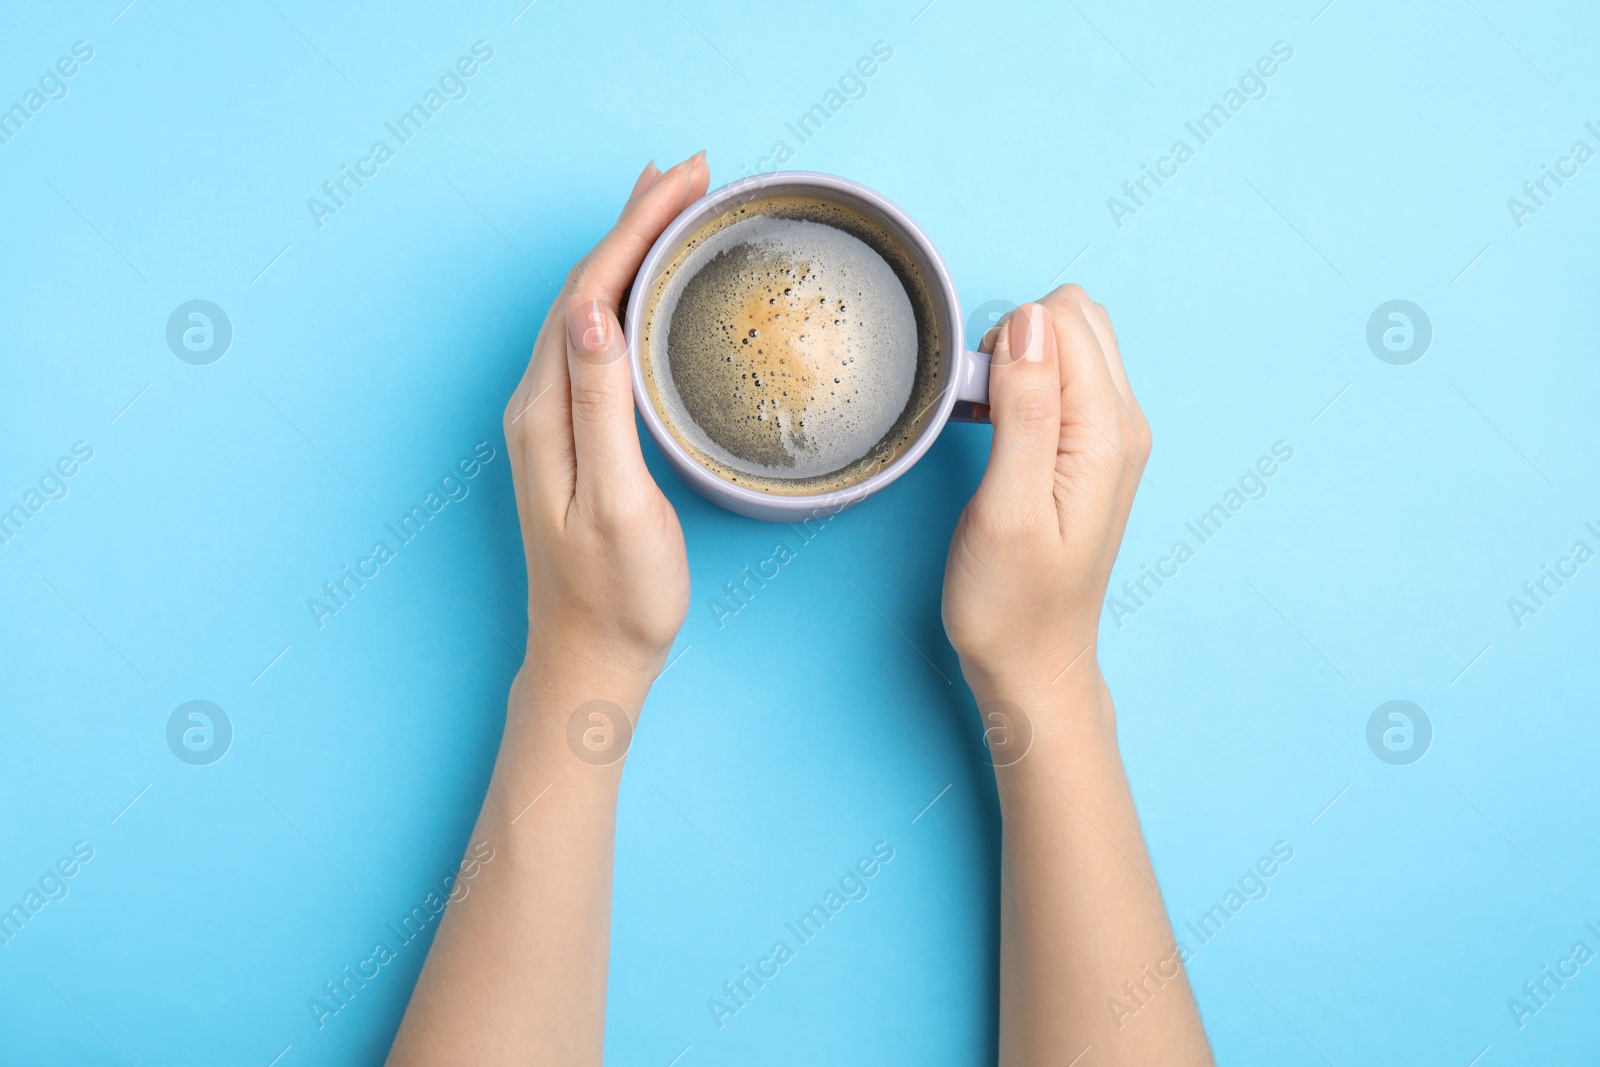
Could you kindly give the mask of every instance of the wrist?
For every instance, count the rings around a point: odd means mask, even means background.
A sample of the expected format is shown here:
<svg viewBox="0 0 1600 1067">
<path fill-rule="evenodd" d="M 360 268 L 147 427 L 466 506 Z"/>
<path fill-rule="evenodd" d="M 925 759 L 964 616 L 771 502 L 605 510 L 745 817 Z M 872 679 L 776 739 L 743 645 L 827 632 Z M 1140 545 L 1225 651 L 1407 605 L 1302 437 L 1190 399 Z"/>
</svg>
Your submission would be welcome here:
<svg viewBox="0 0 1600 1067">
<path fill-rule="evenodd" d="M 662 669 L 668 650 L 642 650 L 625 647 L 613 640 L 567 640 L 530 633 L 521 671 L 522 688 L 526 697 L 567 700 L 576 697 L 580 700 L 601 698 L 623 703 L 632 699 L 640 703 Z"/>
<path fill-rule="evenodd" d="M 660 668 L 641 664 L 629 657 L 597 655 L 530 642 L 529 650 L 513 684 L 508 704 L 503 748 L 549 752 L 587 777 L 597 768 L 620 773 L 624 757 L 630 748 L 644 702 Z"/>
<path fill-rule="evenodd" d="M 1092 638 L 1051 642 L 1047 649 L 1018 647 L 1009 654 L 981 657 L 962 655 L 960 661 L 963 676 L 980 704 L 987 700 L 997 700 L 1080 707 L 1104 687 L 1097 656 L 1097 645 Z"/>
<path fill-rule="evenodd" d="M 1090 654 L 1074 668 L 1052 681 L 1029 671 L 1016 674 L 967 672 L 1003 801 L 1018 791 L 1035 792 L 1053 782 L 1061 789 L 1087 772 L 1106 765 L 1120 765 L 1114 705 L 1108 688 Z"/>
</svg>

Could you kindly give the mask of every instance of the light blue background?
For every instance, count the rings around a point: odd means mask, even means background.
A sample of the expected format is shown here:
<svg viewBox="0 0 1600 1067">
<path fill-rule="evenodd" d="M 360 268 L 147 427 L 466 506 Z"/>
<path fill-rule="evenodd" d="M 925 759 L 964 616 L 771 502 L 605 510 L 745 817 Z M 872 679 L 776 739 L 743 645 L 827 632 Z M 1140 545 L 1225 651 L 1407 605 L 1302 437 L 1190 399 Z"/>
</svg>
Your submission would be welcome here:
<svg viewBox="0 0 1600 1067">
<path fill-rule="evenodd" d="M 1554 1064 L 1594 1053 L 1600 965 L 1592 962 L 1519 1031 L 1505 1002 L 1600 923 L 1596 700 L 1600 563 L 1590 563 L 1519 629 L 1505 603 L 1600 521 L 1596 359 L 1600 160 L 1517 228 L 1505 202 L 1600 122 L 1593 7 L 1480 0 L 1199 5 L 903 3 L 752 7 L 708 0 L 362 5 L 110 1 L 7 9 L 0 31 L 0 104 L 10 106 L 79 39 L 95 56 L 0 152 L 0 508 L 12 505 L 79 439 L 95 456 L 1 551 L 0 906 L 10 906 L 78 839 L 96 855 L 0 954 L 0 1060 L 16 1064 L 376 1064 L 391 1040 L 424 952 L 414 943 L 319 1031 L 306 1003 L 455 867 L 484 790 L 525 625 L 522 562 L 499 419 L 559 278 L 607 227 L 641 165 L 707 149 L 719 185 L 788 140 L 796 166 L 842 173 L 879 188 L 918 218 L 952 265 L 968 308 L 1078 280 L 1111 309 L 1157 445 L 1112 582 L 1135 578 L 1280 439 L 1295 458 L 1137 614 L 1105 629 L 1100 656 L 1119 704 L 1123 750 L 1167 903 L 1181 932 L 1280 840 L 1295 856 L 1192 962 L 1191 975 L 1220 1061 L 1259 1064 Z M 895 487 L 836 520 L 721 630 L 707 602 L 788 532 L 709 507 L 651 460 L 687 532 L 695 600 L 674 663 L 651 695 L 622 786 L 607 1052 L 615 1064 L 986 1063 L 995 1044 L 997 810 L 973 711 L 937 613 L 947 536 L 986 459 L 987 430 L 958 425 Z M 877 840 L 896 851 L 871 888 L 719 1032 L 705 1003 Z M 317 629 L 305 603 L 483 439 L 497 458 L 349 607 Z M 320 230 L 304 204 L 479 39 L 495 57 Z M 1295 57 L 1120 230 L 1105 205 L 1279 40 Z M 223 706 L 236 730 L 225 760 L 194 768 L 166 748 L 167 716 L 197 697 Z M 191 367 L 166 348 L 167 316 L 196 297 L 225 307 L 236 335 L 220 363 Z M 1396 697 L 1424 707 L 1436 734 L 1420 763 L 1390 767 L 1367 749 L 1367 716 Z M 1435 337 L 1420 363 L 1391 367 L 1366 347 L 1367 316 L 1393 297 L 1423 306 Z M 807 145 L 784 130 L 879 40 L 895 55 Z"/>
</svg>

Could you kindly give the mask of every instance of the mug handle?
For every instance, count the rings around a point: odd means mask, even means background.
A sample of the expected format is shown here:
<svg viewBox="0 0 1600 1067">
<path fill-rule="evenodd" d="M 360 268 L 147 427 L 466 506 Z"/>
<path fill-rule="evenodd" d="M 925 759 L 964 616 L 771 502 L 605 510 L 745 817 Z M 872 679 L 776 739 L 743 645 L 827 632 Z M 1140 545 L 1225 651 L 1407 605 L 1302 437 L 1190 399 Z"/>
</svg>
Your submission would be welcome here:
<svg viewBox="0 0 1600 1067">
<path fill-rule="evenodd" d="M 989 391 L 988 387 L 991 357 L 979 351 L 967 351 L 963 353 L 955 386 L 957 398 L 948 421 L 986 424 L 990 423 Z"/>
</svg>

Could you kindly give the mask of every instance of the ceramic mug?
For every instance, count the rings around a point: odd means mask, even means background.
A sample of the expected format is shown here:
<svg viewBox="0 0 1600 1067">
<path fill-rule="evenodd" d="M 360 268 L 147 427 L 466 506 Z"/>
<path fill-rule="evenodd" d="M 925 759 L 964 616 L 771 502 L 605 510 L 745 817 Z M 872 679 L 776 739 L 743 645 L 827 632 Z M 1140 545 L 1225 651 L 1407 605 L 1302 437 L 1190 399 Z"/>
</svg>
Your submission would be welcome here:
<svg viewBox="0 0 1600 1067">
<path fill-rule="evenodd" d="M 673 470 L 703 497 L 738 514 L 765 520 L 786 521 L 820 513 L 835 514 L 893 483 L 927 452 L 948 421 L 987 421 L 989 356 L 965 349 L 963 319 L 953 280 L 931 241 L 904 211 L 875 190 L 845 178 L 817 172 L 783 172 L 741 179 L 712 191 L 685 210 L 655 242 L 635 279 L 626 309 L 625 326 L 636 406 L 646 426 Z M 646 303 L 660 275 L 684 243 L 718 214 L 770 198 L 804 196 L 840 203 L 888 228 L 911 257 L 932 296 L 942 336 L 952 339 L 951 370 L 919 435 L 904 452 L 860 481 L 843 489 L 808 495 L 780 495 L 737 484 L 706 468 L 676 439 L 650 397 L 644 378 L 642 341 Z"/>
</svg>

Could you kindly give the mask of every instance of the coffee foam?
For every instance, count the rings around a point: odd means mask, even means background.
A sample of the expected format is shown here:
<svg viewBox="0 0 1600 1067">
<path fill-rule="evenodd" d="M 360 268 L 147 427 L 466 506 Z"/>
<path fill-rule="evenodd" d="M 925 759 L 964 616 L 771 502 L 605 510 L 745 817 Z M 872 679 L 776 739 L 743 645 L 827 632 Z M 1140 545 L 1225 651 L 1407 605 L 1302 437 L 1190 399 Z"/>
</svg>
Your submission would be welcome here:
<svg viewBox="0 0 1600 1067">
<path fill-rule="evenodd" d="M 941 369 L 931 301 L 903 250 L 879 227 L 849 209 L 820 199 L 789 197 L 756 203 L 710 223 L 678 252 L 655 286 L 644 336 L 646 385 L 675 437 L 713 471 L 739 484 L 784 495 L 825 492 L 857 483 L 909 447 L 926 421 Z"/>
</svg>

